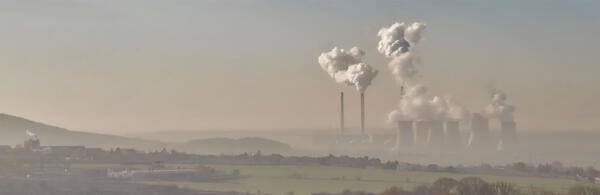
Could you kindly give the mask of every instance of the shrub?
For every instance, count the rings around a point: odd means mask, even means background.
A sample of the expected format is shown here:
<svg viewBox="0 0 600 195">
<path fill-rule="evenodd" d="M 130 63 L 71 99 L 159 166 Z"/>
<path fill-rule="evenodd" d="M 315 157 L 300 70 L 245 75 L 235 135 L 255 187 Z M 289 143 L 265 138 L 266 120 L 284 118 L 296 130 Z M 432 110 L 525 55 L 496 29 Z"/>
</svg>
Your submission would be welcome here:
<svg viewBox="0 0 600 195">
<path fill-rule="evenodd" d="M 450 194 L 451 190 L 455 189 L 457 187 L 458 183 L 458 181 L 452 178 L 449 178 L 443 177 L 438 179 L 432 184 L 431 188 L 432 192 L 437 195 L 446 195 Z"/>
<path fill-rule="evenodd" d="M 596 187 L 588 186 L 577 185 L 579 186 L 574 186 L 569 189 L 568 192 L 569 195 L 600 195 L 600 188 Z"/>
<path fill-rule="evenodd" d="M 489 184 L 482 179 L 478 177 L 467 177 L 460 180 L 457 187 L 457 193 L 460 195 L 494 195 L 495 193 L 493 186 Z"/>
</svg>

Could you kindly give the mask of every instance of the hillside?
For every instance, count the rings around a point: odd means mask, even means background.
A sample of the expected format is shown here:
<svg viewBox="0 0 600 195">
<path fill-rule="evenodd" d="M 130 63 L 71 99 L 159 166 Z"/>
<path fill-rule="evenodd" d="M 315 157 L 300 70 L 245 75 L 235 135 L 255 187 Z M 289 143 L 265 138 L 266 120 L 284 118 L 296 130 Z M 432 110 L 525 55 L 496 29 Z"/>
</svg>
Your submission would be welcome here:
<svg viewBox="0 0 600 195">
<path fill-rule="evenodd" d="M 178 146 L 178 150 L 191 153 L 211 154 L 230 153 L 234 154 L 241 153 L 254 153 L 260 150 L 264 154 L 276 153 L 283 154 L 291 152 L 292 148 L 288 145 L 284 143 L 273 140 L 261 138 L 243 138 L 239 139 L 221 138 L 211 138 L 209 139 L 205 139 L 193 140 L 185 143 Z"/>
<path fill-rule="evenodd" d="M 124 148 L 132 148 L 147 151 L 158 150 L 163 148 L 174 149 L 190 153 L 205 154 L 218 154 L 222 153 L 233 154 L 237 154 L 246 152 L 253 153 L 259 150 L 265 153 L 285 153 L 291 151 L 291 147 L 284 143 L 268 139 L 260 138 L 244 138 L 238 139 L 216 138 L 197 140 L 190 141 L 182 144 L 171 143 L 124 137 L 121 136 L 93 133 L 73 131 L 58 127 L 37 122 L 15 116 L 4 114 L 0 114 L 0 145 L 11 145 L 22 144 L 27 138 L 25 131 L 28 130 L 36 134 L 43 146 L 68 145 L 82 145 L 88 147 L 98 147 L 106 149 L 119 147 Z"/>
<path fill-rule="evenodd" d="M 83 145 L 87 147 L 99 147 L 107 149 L 116 147 L 129 148 L 134 148 L 140 150 L 151 150 L 164 147 L 167 144 L 159 142 L 111 135 L 73 131 L 33 121 L 20 117 L 4 114 L 0 114 L 0 145 L 13 145 L 22 143 L 27 137 L 25 130 L 29 130 L 37 135 L 40 139 L 42 145 L 50 146 L 53 145 Z"/>
</svg>

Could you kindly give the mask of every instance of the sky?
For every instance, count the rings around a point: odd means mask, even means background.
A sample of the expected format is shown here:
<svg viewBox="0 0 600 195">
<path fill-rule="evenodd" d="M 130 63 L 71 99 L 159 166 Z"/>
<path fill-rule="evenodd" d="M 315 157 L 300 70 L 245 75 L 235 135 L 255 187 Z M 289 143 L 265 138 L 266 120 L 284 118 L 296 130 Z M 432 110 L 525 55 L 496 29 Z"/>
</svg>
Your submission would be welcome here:
<svg viewBox="0 0 600 195">
<path fill-rule="evenodd" d="M 113 0 L 72 1 L 0 0 L 0 113 L 10 114 L 74 130 L 109 133 L 134 131 L 193 130 L 321 129 L 338 127 L 339 91 L 346 92 L 346 126 L 359 127 L 359 96 L 353 88 L 337 84 L 318 66 L 317 57 L 335 46 L 346 48 L 358 46 L 366 50 L 365 60 L 380 72 L 366 93 L 367 128 L 391 127 L 385 120 L 387 113 L 396 108 L 400 95 L 399 88 L 387 67 L 388 59 L 377 52 L 378 30 L 397 22 L 422 22 L 428 25 L 418 51 L 421 61 L 422 79 L 432 94 L 451 97 L 476 113 L 489 102 L 489 94 L 485 86 L 494 85 L 508 93 L 508 102 L 516 106 L 516 120 L 520 130 L 600 130 L 600 58 L 598 54 L 600 50 L 600 3 L 593 1 L 322 1 L 153 1 Z"/>
</svg>

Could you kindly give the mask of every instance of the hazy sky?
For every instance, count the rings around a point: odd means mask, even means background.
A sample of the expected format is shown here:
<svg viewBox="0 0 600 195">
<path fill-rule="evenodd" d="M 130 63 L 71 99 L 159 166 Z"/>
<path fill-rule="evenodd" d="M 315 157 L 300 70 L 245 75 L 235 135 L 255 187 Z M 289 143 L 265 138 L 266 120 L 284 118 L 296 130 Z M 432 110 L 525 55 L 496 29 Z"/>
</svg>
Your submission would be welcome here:
<svg viewBox="0 0 600 195">
<path fill-rule="evenodd" d="M 419 52 L 422 62 L 423 79 L 433 94 L 447 95 L 468 106 L 471 111 L 477 111 L 489 101 L 484 85 L 492 83 L 509 93 L 509 102 L 517 106 L 516 119 L 521 130 L 600 130 L 600 30 L 600 4 L 596 1 L 502 1 L 483 3 L 476 1 L 152 1 L 123 1 L 119 0 L 69 1 L 8 0 L 0 2 L 0 112 L 19 116 L 75 130 L 106 132 L 163 130 L 168 129 L 268 129 L 291 128 L 338 128 L 338 94 L 341 88 L 347 93 L 347 126 L 357 127 L 360 120 L 358 95 L 353 88 L 339 86 L 318 66 L 317 59 L 319 54 L 336 46 L 347 48 L 358 45 L 367 52 L 366 61 L 381 72 L 367 91 L 367 127 L 385 127 L 385 115 L 397 106 L 399 90 L 386 66 L 388 60 L 377 52 L 377 31 L 397 21 L 419 21 L 428 24 Z"/>
</svg>

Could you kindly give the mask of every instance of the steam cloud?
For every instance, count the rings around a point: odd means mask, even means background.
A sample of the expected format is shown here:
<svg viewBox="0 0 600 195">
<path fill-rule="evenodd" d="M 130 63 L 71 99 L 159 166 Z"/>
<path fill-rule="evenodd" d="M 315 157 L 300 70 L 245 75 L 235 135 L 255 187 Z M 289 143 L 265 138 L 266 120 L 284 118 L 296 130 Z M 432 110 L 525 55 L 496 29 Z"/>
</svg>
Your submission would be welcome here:
<svg viewBox="0 0 600 195">
<path fill-rule="evenodd" d="M 507 97 L 506 93 L 505 93 L 501 90 L 495 88 L 491 88 L 491 102 L 484 108 L 484 112 L 488 118 L 494 118 L 498 119 L 502 121 L 512 121 L 514 120 L 514 116 L 513 114 L 515 110 L 514 106 L 507 103 L 506 104 Z"/>
<path fill-rule="evenodd" d="M 364 63 L 360 63 L 353 65 L 349 66 L 346 72 L 341 71 L 336 74 L 336 81 L 342 81 L 349 85 L 354 84 L 358 92 L 363 93 L 371 83 L 372 79 L 376 77 L 379 71 L 372 69 L 368 64 Z"/>
<path fill-rule="evenodd" d="M 411 51 L 410 47 L 416 45 L 421 41 L 422 37 L 423 30 L 425 29 L 425 24 L 416 22 L 409 25 L 402 23 L 395 23 L 389 27 L 380 29 L 378 35 L 381 39 L 378 45 L 379 52 L 389 57 L 393 57 L 398 56 L 404 53 Z"/>
<path fill-rule="evenodd" d="M 394 110 L 388 114 L 388 121 L 409 120 L 460 120 L 467 117 L 469 112 L 465 107 L 455 102 L 449 97 L 444 98 L 437 96 L 429 97 L 427 93 L 427 88 L 422 85 L 416 85 L 409 88 L 407 94 L 401 99 L 397 109 Z"/>
<path fill-rule="evenodd" d="M 386 28 L 381 28 L 378 33 L 380 40 L 378 44 L 378 51 L 382 54 L 391 59 L 388 65 L 395 78 L 399 83 L 408 85 L 408 92 L 400 101 L 398 108 L 388 114 L 388 121 L 407 120 L 460 120 L 468 117 L 468 110 L 463 106 L 455 102 L 449 97 L 443 98 L 439 96 L 430 97 L 427 93 L 427 88 L 423 85 L 410 82 L 416 77 L 419 71 L 415 64 L 415 47 L 422 39 L 422 35 L 426 26 L 425 24 L 417 22 L 409 24 L 397 22 Z"/>
<path fill-rule="evenodd" d="M 362 58 L 366 53 L 358 47 L 354 47 L 349 50 L 340 49 L 336 47 L 331 50 L 332 51 L 322 53 L 319 57 L 318 61 L 322 69 L 326 71 L 336 82 L 348 85 L 355 85 L 357 91 L 363 94 L 370 85 L 373 79 L 377 76 L 378 72 L 366 63 L 362 62 Z"/>
<path fill-rule="evenodd" d="M 410 82 L 417 74 L 418 70 L 415 65 L 415 57 L 414 48 L 422 39 L 422 34 L 426 26 L 422 23 L 415 22 L 411 24 L 401 23 L 395 23 L 387 28 L 381 28 L 378 33 L 380 40 L 378 44 L 378 51 L 387 57 L 392 59 L 388 65 L 397 82 L 402 83 Z"/>
<path fill-rule="evenodd" d="M 31 130 L 26 130 L 25 132 L 28 137 L 33 138 L 37 138 L 36 134 L 30 131 Z"/>
</svg>

